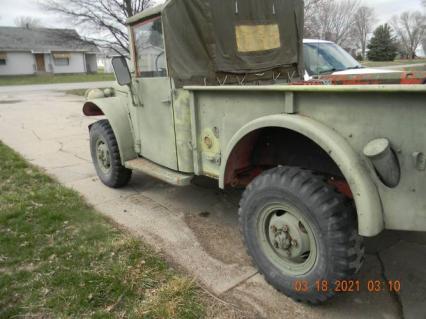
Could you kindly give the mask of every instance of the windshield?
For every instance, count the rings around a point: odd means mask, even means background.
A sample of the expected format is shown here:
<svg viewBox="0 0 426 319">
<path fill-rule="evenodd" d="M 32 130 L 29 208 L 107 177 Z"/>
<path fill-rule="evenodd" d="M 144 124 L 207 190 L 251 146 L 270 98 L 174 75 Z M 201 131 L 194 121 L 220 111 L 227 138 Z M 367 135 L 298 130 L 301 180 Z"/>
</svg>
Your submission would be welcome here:
<svg viewBox="0 0 426 319">
<path fill-rule="evenodd" d="M 166 67 L 165 51 L 164 46 L 162 24 L 160 16 L 155 18 L 142 22 L 133 27 L 134 44 L 136 56 L 136 65 L 137 75 L 140 77 L 163 77 L 167 76 Z"/>
<path fill-rule="evenodd" d="M 329 73 L 351 69 L 361 68 L 362 67 L 352 56 L 339 46 L 333 43 L 304 43 L 304 59 L 306 71 L 312 76 L 313 75 Z"/>
</svg>

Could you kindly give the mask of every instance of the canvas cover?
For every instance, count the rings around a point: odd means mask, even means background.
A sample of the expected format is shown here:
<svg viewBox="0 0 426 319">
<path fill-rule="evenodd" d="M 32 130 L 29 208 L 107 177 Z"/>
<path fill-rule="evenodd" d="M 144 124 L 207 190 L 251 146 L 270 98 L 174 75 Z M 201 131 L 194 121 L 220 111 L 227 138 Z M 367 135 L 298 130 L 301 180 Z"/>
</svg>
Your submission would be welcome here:
<svg viewBox="0 0 426 319">
<path fill-rule="evenodd" d="M 278 73 L 292 71 L 298 75 L 302 74 L 303 24 L 303 0 L 170 0 L 163 6 L 162 14 L 169 73 L 175 80 L 194 83 L 202 79 L 206 82 L 216 81 L 219 75 L 249 75 L 274 70 Z"/>
</svg>

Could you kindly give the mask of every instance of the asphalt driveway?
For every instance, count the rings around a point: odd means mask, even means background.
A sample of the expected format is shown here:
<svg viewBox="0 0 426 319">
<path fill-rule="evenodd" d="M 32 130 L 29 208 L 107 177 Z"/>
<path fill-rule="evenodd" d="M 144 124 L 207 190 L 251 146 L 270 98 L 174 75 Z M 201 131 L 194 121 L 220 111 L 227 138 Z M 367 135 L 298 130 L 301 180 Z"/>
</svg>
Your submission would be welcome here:
<svg viewBox="0 0 426 319">
<path fill-rule="evenodd" d="M 203 178 L 196 178 L 191 186 L 180 188 L 170 186 L 142 174 L 135 174 L 129 186 L 121 190 L 107 189 L 97 178 L 91 162 L 87 126 L 96 119 L 82 116 L 81 110 L 83 98 L 65 94 L 60 91 L 88 87 L 106 87 L 108 83 L 101 83 L 67 84 L 18 87 L 0 87 L 0 140 L 16 150 L 32 163 L 39 166 L 62 183 L 78 191 L 98 210 L 139 236 L 164 254 L 169 260 L 195 277 L 201 285 L 225 303 L 233 305 L 243 310 L 241 317 L 266 318 L 421 318 L 426 318 L 426 235 L 417 233 L 386 232 L 381 237 L 367 241 L 368 253 L 365 264 L 359 278 L 362 284 L 362 292 L 354 294 L 343 294 L 325 306 L 313 307 L 296 303 L 277 292 L 264 281 L 250 262 L 238 231 L 237 210 L 240 192 L 224 192 L 218 189 L 215 181 Z M 403 286 L 400 293 L 386 291 L 368 292 L 367 285 L 368 280 L 399 280 Z"/>
</svg>

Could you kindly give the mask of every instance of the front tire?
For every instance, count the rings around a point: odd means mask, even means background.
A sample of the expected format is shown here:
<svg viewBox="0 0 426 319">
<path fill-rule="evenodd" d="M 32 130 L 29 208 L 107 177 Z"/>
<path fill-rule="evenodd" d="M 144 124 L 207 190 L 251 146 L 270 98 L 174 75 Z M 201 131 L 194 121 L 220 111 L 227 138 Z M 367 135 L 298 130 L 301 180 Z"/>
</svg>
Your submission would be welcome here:
<svg viewBox="0 0 426 319">
<path fill-rule="evenodd" d="M 302 169 L 287 167 L 279 167 L 270 170 L 257 177 L 247 188 L 240 203 L 240 225 L 248 251 L 266 280 L 279 291 L 296 300 L 315 304 L 324 302 L 334 296 L 336 283 L 343 280 L 349 280 L 360 270 L 364 257 L 364 250 L 362 239 L 358 234 L 355 210 L 353 204 L 320 177 Z"/>
<path fill-rule="evenodd" d="M 121 188 L 128 184 L 131 178 L 132 171 L 124 167 L 121 163 L 121 159 L 116 138 L 112 129 L 108 121 L 106 120 L 102 120 L 93 124 L 90 130 L 90 146 L 92 159 L 98 176 L 104 184 L 112 188 Z"/>
</svg>

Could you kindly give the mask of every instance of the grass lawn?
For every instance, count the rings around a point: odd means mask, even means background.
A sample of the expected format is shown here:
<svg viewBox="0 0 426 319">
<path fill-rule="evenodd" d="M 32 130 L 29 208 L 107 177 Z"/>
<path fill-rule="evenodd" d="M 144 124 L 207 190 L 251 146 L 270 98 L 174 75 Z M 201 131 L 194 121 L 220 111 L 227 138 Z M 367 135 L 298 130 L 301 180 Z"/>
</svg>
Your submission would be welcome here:
<svg viewBox="0 0 426 319">
<path fill-rule="evenodd" d="M 364 66 L 371 67 L 391 66 L 400 65 L 422 64 L 426 64 L 426 59 L 417 59 L 413 60 L 397 60 L 389 62 L 381 62 L 369 61 L 365 61 L 361 62 Z"/>
<path fill-rule="evenodd" d="M 26 162 L 9 148 L 0 142 L 0 318 L 202 318 L 205 313 L 206 294 L 197 288 L 192 280 L 170 268 L 167 263 L 142 243 L 116 227 L 112 223 L 88 206 L 78 194 L 62 186 Z"/>
<path fill-rule="evenodd" d="M 98 73 L 94 74 L 80 74 L 48 75 L 39 75 L 17 76 L 0 76 L 0 86 L 13 85 L 43 84 L 68 83 L 88 82 L 105 81 L 115 81 L 115 77 L 114 74 L 102 73 Z"/>
</svg>

